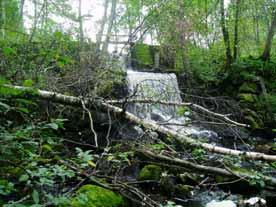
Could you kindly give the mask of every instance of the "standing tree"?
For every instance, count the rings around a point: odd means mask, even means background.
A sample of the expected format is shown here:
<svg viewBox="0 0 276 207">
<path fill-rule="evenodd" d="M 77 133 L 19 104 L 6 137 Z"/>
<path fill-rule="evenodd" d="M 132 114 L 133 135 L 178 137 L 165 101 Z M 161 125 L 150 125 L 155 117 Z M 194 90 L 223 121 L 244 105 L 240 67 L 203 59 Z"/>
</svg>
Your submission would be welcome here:
<svg viewBox="0 0 276 207">
<path fill-rule="evenodd" d="M 2 39 L 6 38 L 5 37 L 5 33 L 6 19 L 6 3 L 5 1 L 7 0 L 1 0 L 1 31 Z"/>
<path fill-rule="evenodd" d="M 82 8 L 82 0 L 79 0 L 78 12 L 78 16 L 79 32 L 79 36 L 80 48 L 81 50 L 84 42 L 84 38 L 83 23 Z"/>
<path fill-rule="evenodd" d="M 100 23 L 100 28 L 96 38 L 96 52 L 99 52 L 100 50 L 102 39 L 104 31 L 105 25 L 107 21 L 107 13 L 109 4 L 109 0 L 105 0 L 104 7 L 104 14 Z"/>
<path fill-rule="evenodd" d="M 240 5 L 241 1 L 240 0 L 236 0 L 236 7 L 235 18 L 234 39 L 234 49 L 233 60 L 236 61 L 238 57 L 239 40 L 239 26 L 240 10 Z"/>
<path fill-rule="evenodd" d="M 271 49 L 274 35 L 275 34 L 276 26 L 276 8 L 273 8 L 272 19 L 272 21 L 268 32 L 267 39 L 265 45 L 265 47 L 263 53 L 261 57 L 262 60 L 265 61 L 269 60 L 270 56 Z"/>
<path fill-rule="evenodd" d="M 224 42 L 225 46 L 226 60 L 226 68 L 230 68 L 232 61 L 231 49 L 230 45 L 230 41 L 228 29 L 226 24 L 225 15 L 225 9 L 224 0 L 220 0 L 220 13 L 221 17 L 220 21 L 223 37 Z"/>
<path fill-rule="evenodd" d="M 111 12 L 110 15 L 108 25 L 107 31 L 106 38 L 103 44 L 102 50 L 103 52 L 107 52 L 108 50 L 108 48 L 110 40 L 112 33 L 113 26 L 116 19 L 116 12 L 117 4 L 117 0 L 112 0 Z"/>
</svg>

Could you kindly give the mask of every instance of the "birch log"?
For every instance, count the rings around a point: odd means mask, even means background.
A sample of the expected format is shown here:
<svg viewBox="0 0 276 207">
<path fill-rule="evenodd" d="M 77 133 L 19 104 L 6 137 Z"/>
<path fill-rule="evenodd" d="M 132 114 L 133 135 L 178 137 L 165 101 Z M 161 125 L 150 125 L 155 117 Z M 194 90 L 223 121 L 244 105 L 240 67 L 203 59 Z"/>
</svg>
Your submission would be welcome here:
<svg viewBox="0 0 276 207">
<path fill-rule="evenodd" d="M 229 155 L 237 156 L 241 156 L 248 159 L 272 161 L 276 161 L 276 156 L 257 152 L 251 152 L 229 149 L 231 148 L 220 147 L 213 144 L 204 143 L 179 133 L 178 132 L 164 127 L 157 124 L 152 121 L 142 119 L 129 112 L 124 112 L 124 118 L 133 123 L 143 126 L 144 128 L 152 130 L 164 135 L 169 136 L 173 138 L 181 144 L 186 145 L 188 144 L 192 147 L 200 147 L 210 152 Z M 29 92 L 29 98 L 37 98 L 68 105 L 76 105 L 80 107 L 82 106 L 82 102 L 88 106 L 99 109 L 103 111 L 109 111 L 115 114 L 121 114 L 125 111 L 120 108 L 107 103 L 100 99 L 83 99 L 78 97 L 63 95 L 63 94 L 47 91 L 42 90 L 38 90 L 34 93 L 32 89 L 27 87 L 6 85 L 1 87 L 3 87 L 20 90 L 26 94 Z"/>
</svg>

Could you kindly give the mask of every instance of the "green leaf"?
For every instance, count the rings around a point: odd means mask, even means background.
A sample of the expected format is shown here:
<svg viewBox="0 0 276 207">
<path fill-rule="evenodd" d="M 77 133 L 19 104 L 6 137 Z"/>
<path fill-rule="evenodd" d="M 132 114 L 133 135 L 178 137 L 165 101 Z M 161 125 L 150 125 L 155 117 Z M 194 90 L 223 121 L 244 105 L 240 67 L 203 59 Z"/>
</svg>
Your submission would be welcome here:
<svg viewBox="0 0 276 207">
<path fill-rule="evenodd" d="M 5 110 L 9 110 L 11 107 L 8 105 L 2 102 L 0 102 L 0 107 L 4 108 Z"/>
<path fill-rule="evenodd" d="M 39 202 L 39 194 L 35 189 L 32 194 L 32 197 L 35 204 L 38 204 Z"/>
<path fill-rule="evenodd" d="M 20 176 L 19 180 L 20 182 L 24 182 L 28 180 L 29 179 L 29 175 L 25 174 L 24 174 Z"/>
<path fill-rule="evenodd" d="M 16 109 L 19 111 L 24 113 L 27 114 L 29 113 L 29 110 L 27 108 L 23 107 L 17 107 Z"/>
<path fill-rule="evenodd" d="M 3 50 L 3 52 L 5 56 L 9 56 L 16 53 L 14 49 L 10 47 L 4 47 Z"/>
<path fill-rule="evenodd" d="M 58 130 L 59 127 L 58 124 L 54 123 L 48 123 L 50 124 L 46 124 L 45 127 L 48 128 L 55 130 Z"/>
</svg>

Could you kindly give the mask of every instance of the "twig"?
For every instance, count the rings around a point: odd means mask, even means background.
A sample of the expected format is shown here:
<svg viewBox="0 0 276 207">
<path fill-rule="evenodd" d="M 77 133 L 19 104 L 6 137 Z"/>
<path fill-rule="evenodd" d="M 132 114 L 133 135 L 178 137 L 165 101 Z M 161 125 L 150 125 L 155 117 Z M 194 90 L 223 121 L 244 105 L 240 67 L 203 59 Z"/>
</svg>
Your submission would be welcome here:
<svg viewBox="0 0 276 207">
<path fill-rule="evenodd" d="M 140 99 L 129 99 L 128 102 L 133 103 L 140 103 L 159 104 L 167 105 L 180 106 L 186 106 L 197 109 L 204 112 L 223 119 L 228 122 L 237 126 L 244 127 L 250 127 L 250 125 L 244 124 L 234 121 L 229 118 L 230 114 L 220 114 L 209 110 L 199 105 L 192 103 L 188 102 L 184 103 L 174 102 L 170 102 L 158 100 Z M 125 103 L 126 100 L 110 100 L 105 102 L 112 104 L 120 104 Z"/>
<path fill-rule="evenodd" d="M 93 123 L 93 119 L 90 111 L 89 110 L 85 105 L 85 104 L 84 100 L 81 100 L 82 106 L 84 110 L 88 113 L 90 121 L 90 126 L 92 133 L 93 131 L 94 137 L 95 145 L 98 149 L 98 139 L 96 131 L 94 129 Z"/>
</svg>

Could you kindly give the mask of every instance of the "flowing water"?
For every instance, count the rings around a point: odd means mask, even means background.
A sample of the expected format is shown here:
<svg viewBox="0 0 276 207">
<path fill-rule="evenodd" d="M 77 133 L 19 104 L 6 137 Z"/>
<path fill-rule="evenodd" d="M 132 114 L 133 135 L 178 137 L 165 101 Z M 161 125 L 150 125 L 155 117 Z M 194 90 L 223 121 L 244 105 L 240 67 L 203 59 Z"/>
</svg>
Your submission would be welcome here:
<svg viewBox="0 0 276 207">
<path fill-rule="evenodd" d="M 128 87 L 130 96 L 134 99 L 171 102 L 181 103 L 182 101 L 181 94 L 179 89 L 176 75 L 172 73 L 159 73 L 145 72 L 135 71 L 131 69 L 127 69 L 127 73 Z M 128 111 L 134 114 L 141 118 L 149 120 L 168 128 L 172 129 L 184 134 L 188 135 L 192 135 L 198 137 L 204 137 L 217 136 L 215 132 L 208 131 L 195 126 L 189 124 L 191 115 L 189 111 L 185 111 L 185 108 L 177 106 L 160 104 L 144 103 L 129 104 Z"/>
</svg>

